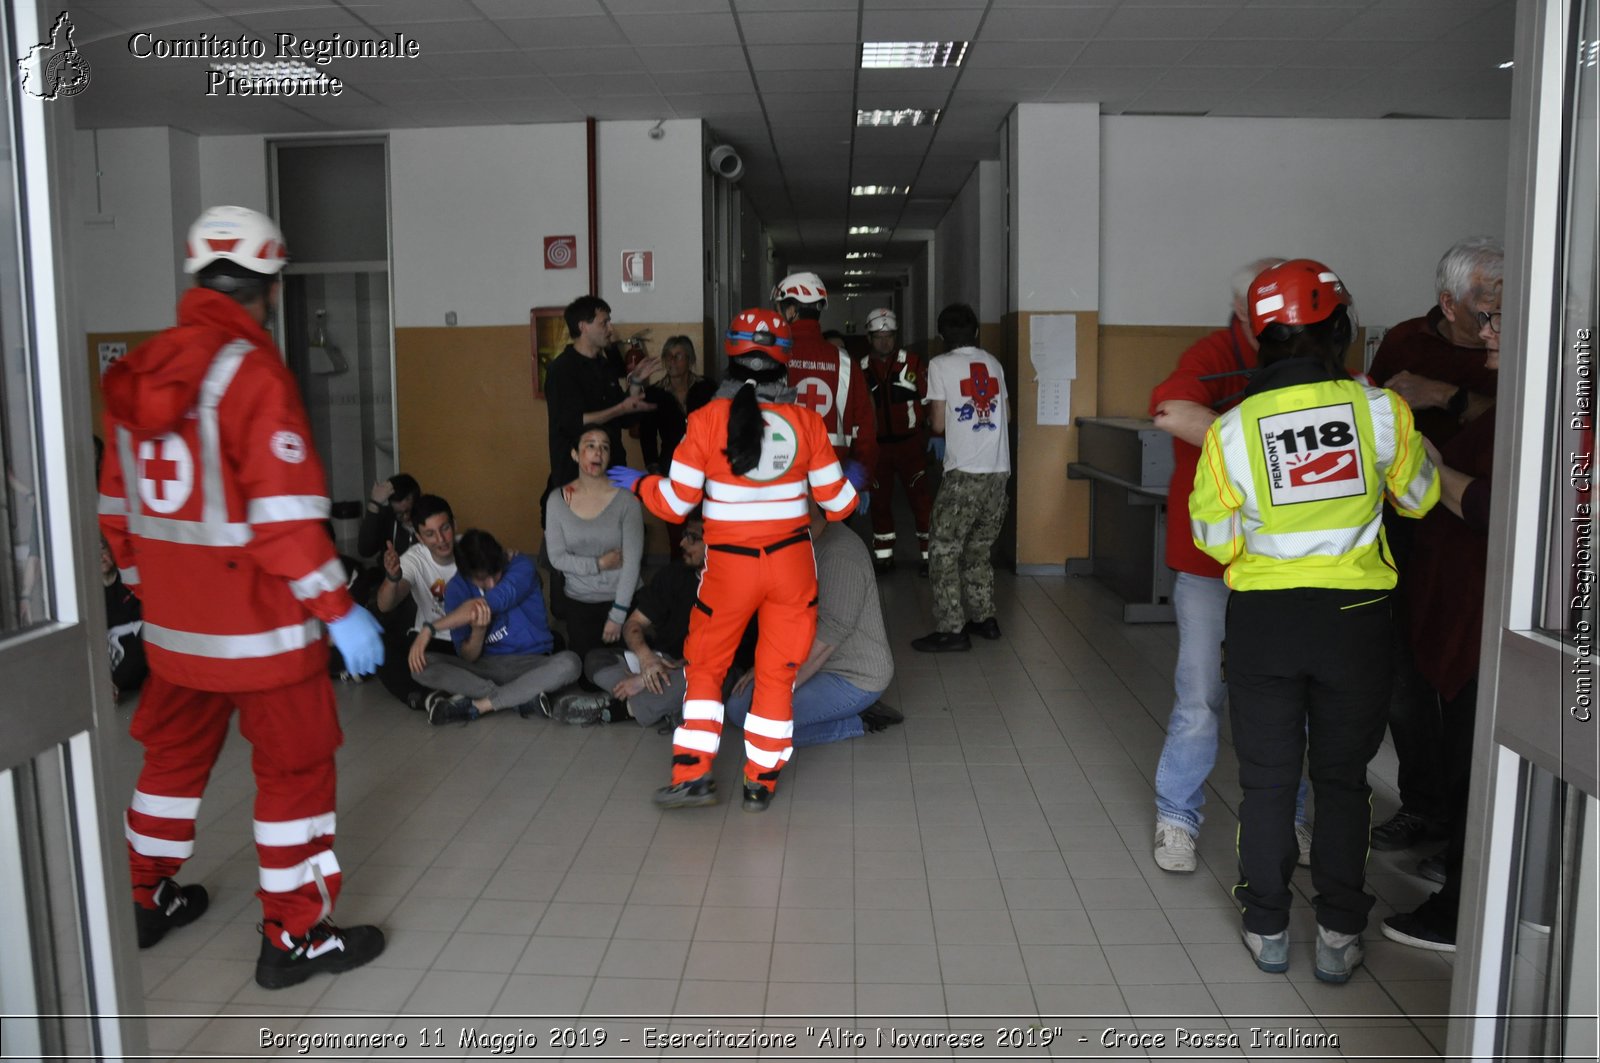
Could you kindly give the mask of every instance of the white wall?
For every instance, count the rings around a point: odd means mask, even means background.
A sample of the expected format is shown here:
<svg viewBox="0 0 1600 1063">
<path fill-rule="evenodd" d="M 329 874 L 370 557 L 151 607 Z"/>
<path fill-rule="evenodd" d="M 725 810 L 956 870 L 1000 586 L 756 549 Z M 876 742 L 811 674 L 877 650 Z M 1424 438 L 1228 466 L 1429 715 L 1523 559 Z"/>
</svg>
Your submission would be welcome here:
<svg viewBox="0 0 1600 1063">
<path fill-rule="evenodd" d="M 203 205 L 232 205 L 270 213 L 268 193 L 268 152 L 265 136 L 251 135 L 209 136 L 199 138 L 200 197 Z"/>
<path fill-rule="evenodd" d="M 588 290 L 587 205 L 584 126 L 567 124 L 393 130 L 390 134 L 391 226 L 396 327 L 444 326 L 446 312 L 455 311 L 459 326 L 526 324 L 531 307 L 563 305 Z M 551 271 L 543 268 L 543 236 L 577 235 L 577 268 Z"/>
<path fill-rule="evenodd" d="M 999 160 L 979 161 L 937 229 L 938 261 L 932 315 L 953 302 L 965 302 L 973 307 L 982 322 L 999 322 L 1006 311 L 1006 271 L 1007 267 L 1005 165 Z"/>
<path fill-rule="evenodd" d="M 1433 280 L 1436 261 L 1448 246 L 1469 234 L 1504 234 L 1508 127 L 1505 121 L 1335 120 L 1240 118 L 1108 117 L 1101 120 L 1102 324 L 1193 325 L 1224 322 L 1228 313 L 1228 277 L 1240 264 L 1265 255 L 1319 258 L 1339 273 L 1354 293 L 1362 322 L 1387 326 L 1422 313 L 1434 303 Z"/>
<path fill-rule="evenodd" d="M 701 153 L 701 121 L 675 120 L 662 123 L 663 137 L 653 140 L 647 135 L 654 121 L 613 121 L 597 123 L 597 155 L 600 244 L 600 294 L 611 306 L 620 337 L 628 334 L 628 322 L 699 322 L 705 315 L 704 203 L 703 182 L 711 178 Z M 629 250 L 653 251 L 654 289 L 647 292 L 622 292 L 622 252 Z M 583 154 L 576 157 L 580 182 L 583 177 Z M 666 336 L 651 336 L 652 352 Z"/>
<path fill-rule="evenodd" d="M 173 217 L 174 187 L 171 171 L 174 132 L 163 126 L 76 132 L 73 154 L 74 253 L 81 326 L 85 332 L 155 330 L 174 324 L 184 233 L 192 218 L 177 220 Z M 96 139 L 98 143 L 98 179 L 96 171 Z"/>
<path fill-rule="evenodd" d="M 1020 104 L 1008 119 L 1008 154 L 1011 161 L 1012 195 L 1009 207 L 1011 224 L 1011 299 L 1017 311 L 1099 309 L 1100 271 L 1100 121 L 1098 104 Z"/>
</svg>

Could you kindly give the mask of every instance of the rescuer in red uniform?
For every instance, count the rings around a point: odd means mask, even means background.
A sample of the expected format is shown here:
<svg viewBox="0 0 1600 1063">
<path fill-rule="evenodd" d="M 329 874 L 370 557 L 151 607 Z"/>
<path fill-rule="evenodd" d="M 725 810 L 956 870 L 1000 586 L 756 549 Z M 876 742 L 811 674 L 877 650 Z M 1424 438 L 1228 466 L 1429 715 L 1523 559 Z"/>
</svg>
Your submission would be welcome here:
<svg viewBox="0 0 1600 1063">
<path fill-rule="evenodd" d="M 200 799 L 237 707 L 240 733 L 250 742 L 257 792 L 253 818 L 263 919 L 256 982 L 269 989 L 293 985 L 318 972 L 339 972 L 364 964 L 384 950 L 384 935 L 373 925 L 340 929 L 328 920 L 342 880 L 335 852 L 335 752 L 342 739 L 329 673 L 325 625 L 351 674 L 370 674 L 382 661 L 381 627 L 347 594 L 343 569 L 325 525 L 331 505 L 296 384 L 265 326 L 274 311 L 287 250 L 272 219 L 247 208 L 224 206 L 206 210 L 189 231 L 185 268 L 197 281 L 178 303 L 178 322 L 108 370 L 103 382 L 107 447 L 101 478 L 100 523 L 126 585 L 141 597 L 150 676 L 130 731 L 145 747 L 145 760 L 125 822 L 140 947 L 201 916 L 209 901 L 204 886 L 179 886 L 172 878 L 192 852 Z"/>
<path fill-rule="evenodd" d="M 871 397 L 865 382 L 849 355 L 823 337 L 819 319 L 827 303 L 826 287 L 815 273 L 803 272 L 786 276 L 773 291 L 774 304 L 790 327 L 793 342 L 788 363 L 788 382 L 797 392 L 796 402 L 815 411 L 823 420 L 829 440 L 840 463 L 853 459 L 862 469 L 860 480 L 851 484 L 859 492 L 865 488 L 879 457 Z"/>
<path fill-rule="evenodd" d="M 933 498 L 928 481 L 928 444 L 925 408 L 926 381 L 922 359 L 898 345 L 896 314 L 886 307 L 870 311 L 865 325 L 872 351 L 860 364 L 873 398 L 879 450 L 872 489 L 880 494 L 877 507 L 871 510 L 874 566 L 881 572 L 892 569 L 896 536 L 892 499 L 895 480 L 903 481 L 913 517 L 919 548 L 919 575 L 927 576 L 929 529 Z"/>
<path fill-rule="evenodd" d="M 667 476 L 649 476 L 620 465 L 607 471 L 615 485 L 634 490 L 646 507 L 667 522 L 682 523 L 698 504 L 703 515 L 707 556 L 685 646 L 687 663 L 683 722 L 674 733 L 672 783 L 656 792 L 654 802 L 663 809 L 709 805 L 717 800 L 712 770 L 724 721 L 723 684 L 735 651 L 752 615 L 760 617 L 753 704 L 745 722 L 744 809 L 757 812 L 768 808 L 779 772 L 792 753 L 792 696 L 797 670 L 810 651 L 816 625 L 817 578 L 809 528 L 809 499 L 814 496 L 832 521 L 844 519 L 855 509 L 857 493 L 829 446 L 826 429 L 817 414 L 795 402 L 795 391 L 785 383 L 792 339 L 787 325 L 775 311 L 751 308 L 735 317 L 726 334 L 727 377 L 712 401 L 691 415 Z"/>
</svg>

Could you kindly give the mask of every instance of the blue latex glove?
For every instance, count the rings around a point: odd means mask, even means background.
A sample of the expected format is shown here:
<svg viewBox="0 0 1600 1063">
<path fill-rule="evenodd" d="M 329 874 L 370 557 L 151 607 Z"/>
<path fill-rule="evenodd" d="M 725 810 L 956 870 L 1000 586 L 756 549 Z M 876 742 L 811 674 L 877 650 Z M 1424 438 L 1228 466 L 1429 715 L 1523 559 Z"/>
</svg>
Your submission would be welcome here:
<svg viewBox="0 0 1600 1063">
<path fill-rule="evenodd" d="M 636 483 L 646 475 L 643 471 L 626 466 L 611 466 L 607 471 L 607 477 L 614 486 L 633 493 Z"/>
<path fill-rule="evenodd" d="M 855 515 L 860 516 L 866 515 L 870 509 L 872 493 L 869 491 L 863 491 L 858 493 L 858 503 L 855 511 Z"/>
<path fill-rule="evenodd" d="M 870 474 L 864 464 L 857 460 L 851 458 L 843 465 L 843 474 L 857 492 L 865 490 L 870 480 Z"/>
<path fill-rule="evenodd" d="M 928 452 L 933 455 L 936 460 L 942 464 L 945 459 L 945 438 L 941 436 L 934 436 L 929 439 Z"/>
<path fill-rule="evenodd" d="M 364 675 L 374 673 L 384 660 L 381 624 L 364 608 L 356 605 L 344 616 L 328 624 L 329 634 L 344 659 L 346 670 L 353 675 Z"/>
</svg>

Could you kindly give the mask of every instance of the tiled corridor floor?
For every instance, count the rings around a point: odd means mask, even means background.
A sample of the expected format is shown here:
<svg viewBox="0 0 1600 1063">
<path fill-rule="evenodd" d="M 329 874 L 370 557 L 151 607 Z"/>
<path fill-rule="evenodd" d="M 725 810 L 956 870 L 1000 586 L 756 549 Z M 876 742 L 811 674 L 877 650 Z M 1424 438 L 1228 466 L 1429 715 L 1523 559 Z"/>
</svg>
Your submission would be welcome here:
<svg viewBox="0 0 1600 1063">
<path fill-rule="evenodd" d="M 371 684 L 343 686 L 337 850 L 346 875 L 338 920 L 382 924 L 390 946 L 370 967 L 271 993 L 252 980 L 257 943 L 247 746 L 233 737 L 203 804 L 197 852 L 184 877 L 211 889 L 211 911 L 142 955 L 152 1053 L 187 1058 L 303 1054 L 283 1039 L 263 1049 L 263 1036 L 350 1030 L 406 1033 L 406 1051 L 337 1051 L 327 1058 L 491 1055 L 489 1045 L 461 1049 L 459 1031 L 538 1033 L 541 1055 L 551 1026 L 607 1027 L 608 1046 L 567 1051 L 572 1058 L 741 1058 L 753 1050 L 645 1048 L 639 1034 L 643 1015 L 663 1031 L 748 1030 L 796 1034 L 800 1047 L 762 1051 L 761 1056 L 1063 1056 L 1125 1058 L 1433 1058 L 1442 1048 L 1452 969 L 1447 958 L 1390 944 L 1376 929 L 1382 916 L 1417 903 L 1432 886 L 1411 874 L 1418 854 L 1373 853 L 1368 884 L 1380 899 L 1367 935 L 1367 965 L 1343 988 L 1313 979 L 1308 873 L 1300 870 L 1288 976 L 1259 973 L 1242 947 L 1230 898 L 1237 791 L 1231 748 L 1225 746 L 1212 782 L 1196 874 L 1168 875 L 1152 862 L 1152 780 L 1170 700 L 1176 633 L 1172 625 L 1124 626 L 1114 596 L 1088 579 L 1000 577 L 1002 639 L 960 655 L 918 656 L 906 644 L 929 627 L 928 585 L 903 567 L 881 584 L 898 673 L 886 700 L 906 713 L 905 725 L 849 743 L 797 751 L 768 813 L 748 815 L 738 805 L 739 744 L 734 731 L 716 770 L 725 801 L 714 808 L 658 813 L 648 797 L 667 777 L 670 738 L 635 726 L 575 728 L 510 716 L 435 729 Z M 1338 1037 L 1339 1050 L 1252 1043 L 1250 1027 Z M 1394 811 L 1393 756 L 1387 744 L 1373 767 L 1375 816 Z M 907 1044 L 912 1033 L 983 1033 L 985 1050 Z M 1176 1028 L 1240 1036 L 1240 1049 L 1183 1049 Z M 996 1029 L 1031 1026 L 1048 1048 L 999 1048 Z M 865 1033 L 867 1048 L 818 1048 L 817 1040 L 833 1025 Z M 130 792 L 139 750 L 124 737 L 118 793 Z M 1154 1032 L 1164 1046 L 1128 1044 Z"/>
</svg>

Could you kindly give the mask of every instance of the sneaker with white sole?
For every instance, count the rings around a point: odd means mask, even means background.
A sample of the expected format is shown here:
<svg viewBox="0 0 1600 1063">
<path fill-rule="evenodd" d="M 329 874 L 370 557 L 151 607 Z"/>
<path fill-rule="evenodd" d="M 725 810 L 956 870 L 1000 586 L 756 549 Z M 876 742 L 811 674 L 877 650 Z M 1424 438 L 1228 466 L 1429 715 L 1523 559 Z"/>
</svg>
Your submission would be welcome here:
<svg viewBox="0 0 1600 1063">
<path fill-rule="evenodd" d="M 1406 946 L 1435 952 L 1450 953 L 1457 952 L 1453 929 L 1447 931 L 1430 920 L 1422 907 L 1416 911 L 1408 913 L 1397 913 L 1386 918 L 1382 924 L 1382 932 L 1386 938 Z"/>
<path fill-rule="evenodd" d="M 1319 924 L 1316 944 L 1315 977 L 1322 981 L 1335 984 L 1348 982 L 1355 968 L 1361 965 L 1364 959 L 1364 949 L 1360 935 L 1333 932 Z"/>
<path fill-rule="evenodd" d="M 1154 841 L 1154 856 L 1157 866 L 1168 872 L 1187 873 L 1197 870 L 1197 860 L 1194 836 L 1182 827 L 1170 824 L 1157 823 Z"/>
<path fill-rule="evenodd" d="M 1243 940 L 1251 954 L 1256 965 L 1260 970 L 1271 973 L 1281 973 L 1287 971 L 1289 942 L 1287 930 L 1271 935 L 1256 934 L 1245 929 L 1242 933 Z"/>
<path fill-rule="evenodd" d="M 1297 862 L 1299 866 L 1309 867 L 1311 863 L 1312 841 L 1312 827 L 1310 823 L 1296 822 L 1295 827 L 1295 832 L 1298 850 Z"/>
</svg>

